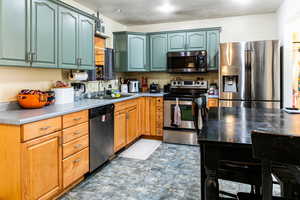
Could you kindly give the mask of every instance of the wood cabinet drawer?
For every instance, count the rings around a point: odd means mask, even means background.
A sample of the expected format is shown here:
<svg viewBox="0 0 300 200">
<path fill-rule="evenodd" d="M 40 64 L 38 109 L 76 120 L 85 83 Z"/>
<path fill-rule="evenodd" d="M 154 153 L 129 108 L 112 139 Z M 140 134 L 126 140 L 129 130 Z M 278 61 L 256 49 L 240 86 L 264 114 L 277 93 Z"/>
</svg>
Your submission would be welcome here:
<svg viewBox="0 0 300 200">
<path fill-rule="evenodd" d="M 22 141 L 26 141 L 42 136 L 52 133 L 56 132 L 62 129 L 61 117 L 55 117 L 57 118 L 53 118 L 39 121 L 27 124 L 21 126 L 22 133 Z"/>
<path fill-rule="evenodd" d="M 83 136 L 86 135 L 88 135 L 89 131 L 89 126 L 88 122 L 87 122 L 80 124 L 76 126 L 63 130 L 63 143 L 65 143 L 70 142 L 70 141 Z"/>
<path fill-rule="evenodd" d="M 89 146 L 89 139 L 88 135 L 81 137 L 71 141 L 63 145 L 63 158 L 65 158 L 75 153 L 76 153 Z"/>
<path fill-rule="evenodd" d="M 81 151 L 63 160 L 63 187 L 65 188 L 81 177 L 86 173 L 89 171 L 89 153 L 88 148 L 86 148 Z"/>
<path fill-rule="evenodd" d="M 81 123 L 87 122 L 88 120 L 88 110 L 83 110 L 85 111 L 81 111 L 79 112 L 73 113 L 66 115 L 63 116 L 63 128 L 66 128 L 77 125 Z"/>
<path fill-rule="evenodd" d="M 132 100 L 129 100 L 124 102 L 116 103 L 115 106 L 115 112 L 121 111 L 127 109 L 131 107 L 137 106 L 137 102 L 138 103 L 136 99 Z"/>
</svg>

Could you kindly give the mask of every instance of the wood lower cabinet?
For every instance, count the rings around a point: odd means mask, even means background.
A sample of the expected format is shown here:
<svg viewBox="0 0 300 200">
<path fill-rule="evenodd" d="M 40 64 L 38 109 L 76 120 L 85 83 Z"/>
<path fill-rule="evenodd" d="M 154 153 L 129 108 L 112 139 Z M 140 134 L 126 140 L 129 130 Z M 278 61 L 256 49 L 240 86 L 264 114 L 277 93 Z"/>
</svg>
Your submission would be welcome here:
<svg viewBox="0 0 300 200">
<path fill-rule="evenodd" d="M 75 113 L 18 126 L 0 124 L 0 131 L 1 135 L 0 146 L 0 157 L 2 160 L 0 167 L 0 200 L 46 200 L 54 199 L 68 189 L 84 176 L 89 170 L 89 140 L 88 111 L 83 111 Z M 64 130 L 61 129 L 64 127 L 69 127 Z"/>
<path fill-rule="evenodd" d="M 22 144 L 22 150 L 23 160 L 22 164 L 23 174 L 23 194 L 22 199 L 30 200 L 39 199 L 48 199 L 59 192 L 62 188 L 61 175 L 61 160 L 62 158 L 60 141 L 61 139 L 61 132 L 57 132 Z"/>
<path fill-rule="evenodd" d="M 115 104 L 115 112 L 114 127 L 115 131 L 114 138 L 114 151 L 116 152 L 132 142 L 140 136 L 139 134 L 140 126 L 140 122 L 139 118 L 140 116 L 138 111 L 140 107 L 140 103 L 138 98 L 134 100 L 130 100 L 123 102 Z"/>
<path fill-rule="evenodd" d="M 135 140 L 138 136 L 137 132 L 138 130 L 138 113 L 137 106 L 131 107 L 133 108 L 128 109 L 127 114 L 127 132 L 126 143 L 129 144 Z"/>
<path fill-rule="evenodd" d="M 66 188 L 80 178 L 84 176 L 89 170 L 89 152 L 88 148 L 85 148 L 85 149 L 63 160 L 63 187 Z"/>
<path fill-rule="evenodd" d="M 150 120 L 150 135 L 153 136 L 163 136 L 163 98 L 161 97 L 151 97 L 150 102 L 150 117 L 149 122 Z"/>
<path fill-rule="evenodd" d="M 142 97 L 134 100 L 130 100 L 115 104 L 115 123 L 114 127 L 115 131 L 114 140 L 114 151 L 116 152 L 118 151 L 138 138 L 143 135 L 146 136 L 163 136 L 163 97 Z"/>
<path fill-rule="evenodd" d="M 116 152 L 122 148 L 126 146 L 126 131 L 127 133 L 126 126 L 126 120 L 127 122 L 126 113 L 126 109 L 125 111 L 117 112 L 115 113 L 114 120 L 114 151 Z"/>
</svg>

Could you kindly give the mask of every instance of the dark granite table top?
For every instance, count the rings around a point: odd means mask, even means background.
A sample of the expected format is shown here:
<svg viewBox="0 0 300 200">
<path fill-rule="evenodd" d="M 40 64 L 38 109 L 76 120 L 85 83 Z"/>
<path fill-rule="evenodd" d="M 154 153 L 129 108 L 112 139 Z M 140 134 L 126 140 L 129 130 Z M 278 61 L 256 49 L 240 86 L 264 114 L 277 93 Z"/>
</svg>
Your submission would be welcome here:
<svg viewBox="0 0 300 200">
<path fill-rule="evenodd" d="M 258 130 L 275 134 L 298 136 L 300 137 L 300 114 L 288 114 L 281 110 L 277 109 L 267 109 L 245 108 L 213 108 L 215 109 L 210 109 L 207 118 L 203 128 L 199 136 L 199 140 L 200 144 L 207 143 L 241 144 L 246 145 L 251 145 L 251 132 L 254 130 Z"/>
</svg>

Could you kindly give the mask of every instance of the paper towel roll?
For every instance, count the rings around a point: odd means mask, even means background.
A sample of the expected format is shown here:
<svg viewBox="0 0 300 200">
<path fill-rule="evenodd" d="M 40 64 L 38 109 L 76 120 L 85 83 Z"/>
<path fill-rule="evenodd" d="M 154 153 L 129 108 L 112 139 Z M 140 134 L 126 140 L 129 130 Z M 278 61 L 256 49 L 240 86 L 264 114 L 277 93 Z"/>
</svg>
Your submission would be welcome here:
<svg viewBox="0 0 300 200">
<path fill-rule="evenodd" d="M 70 73 L 69 78 L 69 80 L 76 81 L 84 81 L 88 79 L 88 75 L 87 72 L 77 72 L 75 73 Z"/>
</svg>

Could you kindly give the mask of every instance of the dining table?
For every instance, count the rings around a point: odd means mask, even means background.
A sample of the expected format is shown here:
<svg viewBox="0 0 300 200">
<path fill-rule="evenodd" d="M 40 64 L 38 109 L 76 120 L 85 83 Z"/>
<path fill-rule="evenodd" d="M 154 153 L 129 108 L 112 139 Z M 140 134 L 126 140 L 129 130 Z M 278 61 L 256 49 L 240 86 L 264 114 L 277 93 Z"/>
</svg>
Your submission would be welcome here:
<svg viewBox="0 0 300 200">
<path fill-rule="evenodd" d="M 208 112 L 207 116 L 203 119 L 203 126 L 198 135 L 198 140 L 200 148 L 201 154 L 201 200 L 215 200 L 219 199 L 218 168 L 221 160 L 237 162 L 258 163 L 259 161 L 253 157 L 252 152 L 251 132 L 255 130 L 281 135 L 300 136 L 300 114 L 289 114 L 280 109 L 266 108 L 221 107 L 217 108 L 211 108 Z"/>
</svg>

